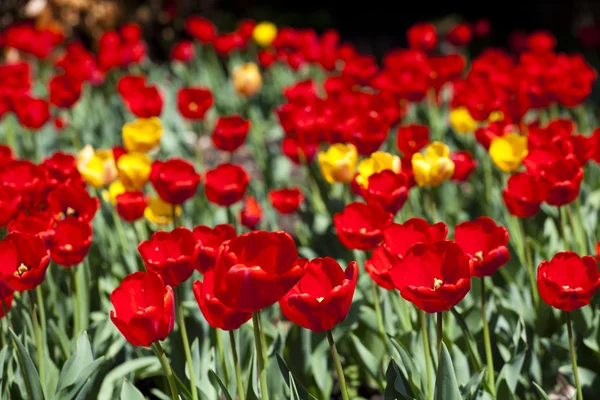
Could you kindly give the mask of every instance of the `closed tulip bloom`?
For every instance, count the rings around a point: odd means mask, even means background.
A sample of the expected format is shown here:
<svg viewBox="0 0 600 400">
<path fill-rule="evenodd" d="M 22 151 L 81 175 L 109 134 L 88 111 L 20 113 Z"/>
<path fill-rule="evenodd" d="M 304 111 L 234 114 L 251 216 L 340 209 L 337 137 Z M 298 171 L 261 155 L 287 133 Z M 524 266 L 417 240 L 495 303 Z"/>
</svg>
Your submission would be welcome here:
<svg viewBox="0 0 600 400">
<path fill-rule="evenodd" d="M 455 132 L 461 134 L 465 134 L 470 133 L 475 131 L 477 127 L 477 123 L 471 116 L 467 108 L 463 107 L 459 107 L 454 109 L 450 113 L 450 123 Z"/>
<path fill-rule="evenodd" d="M 179 111 L 182 116 L 190 120 L 201 120 L 204 118 L 205 114 L 212 106 L 214 101 L 210 89 L 202 87 L 192 87 L 188 88 L 180 89 L 177 95 L 177 106 Z"/>
<path fill-rule="evenodd" d="M 442 222 L 431 224 L 426 220 L 419 218 L 411 218 L 401 224 L 395 223 L 386 227 L 383 233 L 384 237 L 383 247 L 397 259 L 402 259 L 407 252 L 414 244 L 421 243 L 426 243 L 431 244 L 436 242 L 445 240 L 448 232 L 448 227 Z"/>
<path fill-rule="evenodd" d="M 522 218 L 529 217 L 535 215 L 540 209 L 541 204 L 545 198 L 545 193 L 544 186 L 538 176 L 523 172 L 514 174 L 509 177 L 506 188 L 502 192 L 503 199 L 509 212 L 513 215 Z"/>
<path fill-rule="evenodd" d="M 71 108 L 81 96 L 82 82 L 67 75 L 57 75 L 50 80 L 48 85 L 50 102 L 57 107 L 62 108 Z"/>
<path fill-rule="evenodd" d="M 262 78 L 258 66 L 254 63 L 245 63 L 234 68 L 232 75 L 232 80 L 233 86 L 237 93 L 248 97 L 257 93 L 262 88 Z"/>
<path fill-rule="evenodd" d="M 151 172 L 151 160 L 145 153 L 127 153 L 119 158 L 117 165 L 120 180 L 126 188 L 128 190 L 141 190 L 148 180 Z"/>
<path fill-rule="evenodd" d="M 321 171 L 326 180 L 330 183 L 338 182 L 343 183 L 348 183 L 353 179 L 358 159 L 358 155 L 356 147 L 351 144 L 336 143 L 329 147 L 326 152 L 318 152 L 318 159 Z"/>
<path fill-rule="evenodd" d="M 366 251 L 374 249 L 383 239 L 383 231 L 387 225 L 391 223 L 393 218 L 392 214 L 385 212 L 381 206 L 377 205 L 369 205 L 357 202 L 354 202 L 347 205 L 342 212 L 334 214 L 334 224 L 340 242 L 349 249 L 365 250 Z"/>
<path fill-rule="evenodd" d="M 244 144 L 250 128 L 250 121 L 244 119 L 237 115 L 236 116 L 224 117 L 218 117 L 212 136 L 212 140 L 214 144 L 218 149 L 229 152 L 233 152 Z"/>
<path fill-rule="evenodd" d="M 160 197 L 153 197 L 148 202 L 147 206 L 144 211 L 144 217 L 149 221 L 155 224 L 160 225 L 168 225 L 172 223 L 174 216 L 180 216 L 182 211 L 180 206 L 175 206 L 162 200 Z"/>
<path fill-rule="evenodd" d="M 201 43 L 206 44 L 211 43 L 217 33 L 216 29 L 213 23 L 209 20 L 203 17 L 197 16 L 189 16 L 185 21 L 185 29 L 193 38 L 197 40 Z"/>
<path fill-rule="evenodd" d="M 189 62 L 194 58 L 195 54 L 195 50 L 192 42 L 187 40 L 182 40 L 174 45 L 171 50 L 170 55 L 170 59 L 173 61 L 179 61 L 185 63 Z"/>
<path fill-rule="evenodd" d="M 410 124 L 412 125 L 400 126 L 397 131 L 397 147 L 404 157 L 410 158 L 414 154 L 418 152 L 429 143 L 429 127 L 425 125 Z"/>
<path fill-rule="evenodd" d="M 6 226 L 9 222 L 16 215 L 21 202 L 21 196 L 13 194 L 9 190 L 2 186 L 0 186 L 0 227 Z"/>
<path fill-rule="evenodd" d="M 345 271 L 341 267 L 334 259 L 326 257 L 324 258 L 317 258 L 310 261 L 302 278 L 279 302 L 283 314 L 291 321 L 306 329 L 316 332 L 328 331 L 345 320 L 351 305 L 358 277 L 358 264 L 354 261 L 349 264 Z"/>
<path fill-rule="evenodd" d="M 14 110 L 19 122 L 23 127 L 35 130 L 42 128 L 50 119 L 50 109 L 49 104 L 46 100 L 33 98 L 28 95 L 25 95 L 15 100 Z"/>
<path fill-rule="evenodd" d="M 456 226 L 455 231 L 455 242 L 462 248 L 466 255 L 470 257 L 470 266 L 471 276 L 481 277 L 492 276 L 497 270 L 508 262 L 510 255 L 507 247 L 509 236 L 508 232 L 503 226 L 497 226 L 495 222 L 489 217 L 480 217 L 473 221 L 466 221 Z"/>
<path fill-rule="evenodd" d="M 262 47 L 269 47 L 277 35 L 277 29 L 276 25 L 270 22 L 261 22 L 254 27 L 252 34 L 253 39 L 258 45 Z"/>
<path fill-rule="evenodd" d="M 450 151 L 447 145 L 440 142 L 432 142 L 426 149 L 424 153 L 417 153 L 412 156 L 412 163 L 414 178 L 417 184 L 422 187 L 427 186 L 433 187 L 438 186 L 443 182 L 451 178 L 454 174 L 455 166 L 453 162 L 450 158 Z"/>
<path fill-rule="evenodd" d="M 226 241 L 235 238 L 237 235 L 233 226 L 229 224 L 219 224 L 213 228 L 204 225 L 200 225 L 194 228 L 193 232 L 193 236 L 197 243 L 198 251 L 198 261 L 195 267 L 200 273 L 205 273 L 214 267 L 218 251 L 221 244 Z"/>
<path fill-rule="evenodd" d="M 407 38 L 410 49 L 416 49 L 426 51 L 431 51 L 436 47 L 437 43 L 437 33 L 435 28 L 432 24 L 423 22 L 415 24 L 407 30 Z"/>
<path fill-rule="evenodd" d="M 81 263 L 88 253 L 92 240 L 92 228 L 89 222 L 85 222 L 73 217 L 69 217 L 57 222 L 54 228 L 54 233 L 51 240 L 50 253 L 52 260 L 57 264 L 66 267 L 71 267 Z"/>
<path fill-rule="evenodd" d="M 158 194 L 164 201 L 173 204 L 182 204 L 191 198 L 196 194 L 198 185 L 201 179 L 200 175 L 196 171 L 193 164 L 183 159 L 177 158 L 172 158 L 165 162 L 161 161 L 153 161 L 151 171 L 149 177 L 150 181 Z"/>
<path fill-rule="evenodd" d="M 296 212 L 300 205 L 304 201 L 304 196 L 298 187 L 292 188 L 284 188 L 277 190 L 273 190 L 269 191 L 268 196 L 269 200 L 273 206 L 279 213 L 284 214 L 290 214 Z"/>
<path fill-rule="evenodd" d="M 146 197 L 142 191 L 134 191 L 122 193 L 116 196 L 116 208 L 117 212 L 122 219 L 128 222 L 133 222 L 144 217 L 145 210 L 147 206 L 147 202 Z"/>
<path fill-rule="evenodd" d="M 61 220 L 67 217 L 72 216 L 84 222 L 90 222 L 94 217 L 99 207 L 99 200 L 95 197 L 91 197 L 86 189 L 82 184 L 68 182 L 59 186 L 50 193 L 47 198 L 48 209 L 56 220 Z"/>
<path fill-rule="evenodd" d="M 505 172 L 512 172 L 516 170 L 520 167 L 523 160 L 528 155 L 527 136 L 521 136 L 515 133 L 508 133 L 508 134 L 494 138 L 491 143 L 489 150 L 490 155 L 493 161 L 498 168 Z"/>
<path fill-rule="evenodd" d="M 257 200 L 252 196 L 246 196 L 244 200 L 242 208 L 240 212 L 240 220 L 243 226 L 253 231 L 261 220 L 263 212 L 261 207 Z"/>
<path fill-rule="evenodd" d="M 191 231 L 183 227 L 179 227 L 170 232 L 159 231 L 154 233 L 149 240 L 144 241 L 138 246 L 138 250 L 145 264 L 148 271 L 158 273 L 166 284 L 172 286 L 176 286 L 185 281 L 192 275 L 197 261 L 198 245 Z"/>
<path fill-rule="evenodd" d="M 0 243 L 0 280 L 4 281 L 13 290 L 21 292 L 34 289 L 43 282 L 49 265 L 50 258 L 44 242 L 40 237 L 31 234 L 18 232 L 11 232 Z"/>
<path fill-rule="evenodd" d="M 150 118 L 139 118 L 131 122 L 124 124 L 122 130 L 123 144 L 128 152 L 140 152 L 144 153 L 152 150 L 158 146 L 163 133 L 163 130 L 161 120 L 157 117 L 152 117 Z"/>
<path fill-rule="evenodd" d="M 392 290 L 395 288 L 389 274 L 391 269 L 394 264 L 395 256 L 387 251 L 383 245 L 379 245 L 373 250 L 371 258 L 365 261 L 365 269 L 369 275 L 377 285 L 387 290 Z"/>
<path fill-rule="evenodd" d="M 401 261 L 397 262 L 391 270 L 390 274 L 395 287 L 399 290 L 402 297 L 424 311 L 430 313 L 435 313 L 449 310 L 460 302 L 470 290 L 470 282 L 469 259 L 455 242 L 444 240 L 432 244 L 418 243 L 411 247 Z"/>
<path fill-rule="evenodd" d="M 477 161 L 473 159 L 473 155 L 468 151 L 460 151 L 451 153 L 450 158 L 455 166 L 454 172 L 452 176 L 452 180 L 464 182 L 468 180 L 470 176 L 477 166 Z"/>
<path fill-rule="evenodd" d="M 128 342 L 135 346 L 149 347 L 153 343 L 165 339 L 173 329 L 175 317 L 175 305 L 173 289 L 169 286 L 165 286 L 159 275 L 151 272 L 136 272 L 125 277 L 119 286 L 112 293 L 110 298 L 114 308 L 110 315 L 112 321 Z"/>
<path fill-rule="evenodd" d="M 212 203 L 227 207 L 243 199 L 250 178 L 243 168 L 237 165 L 227 164 L 222 164 L 206 173 L 205 192 L 208 200 Z"/>
<path fill-rule="evenodd" d="M 96 150 L 90 145 L 86 145 L 79 153 L 77 156 L 77 168 L 86 183 L 96 188 L 104 187 L 117 178 L 118 173 L 114 156 L 112 151 L 106 150 Z"/>
<path fill-rule="evenodd" d="M 295 243 L 288 233 L 281 231 L 275 232 L 253 231 L 239 236 L 223 244 L 217 256 L 214 279 L 215 284 L 214 295 L 228 307 L 245 312 L 256 312 L 277 302 L 296 284 L 303 275 L 308 262 L 304 258 L 299 258 Z"/>
<path fill-rule="evenodd" d="M 214 296 L 214 291 L 215 283 L 213 270 L 208 270 L 204 275 L 202 282 L 196 280 L 193 285 L 193 292 L 199 307 L 203 315 L 210 326 L 216 329 L 229 330 L 236 330 L 251 318 L 252 314 L 248 312 L 239 311 L 225 306 L 219 299 Z"/>
<path fill-rule="evenodd" d="M 401 172 L 401 162 L 399 157 L 382 151 L 378 151 L 373 153 L 372 153 L 370 157 L 361 161 L 358 166 L 358 175 L 356 178 L 356 182 L 363 187 L 367 187 L 369 177 L 374 174 L 386 170 L 390 170 L 396 173 Z"/>
<path fill-rule="evenodd" d="M 163 103 L 162 96 L 157 86 L 148 86 L 144 85 L 143 87 L 136 88 L 135 91 L 127 95 L 124 99 L 127 106 L 133 115 L 139 118 L 159 117 L 162 111 Z"/>
<path fill-rule="evenodd" d="M 447 34 L 447 38 L 449 42 L 456 46 L 464 46 L 469 44 L 472 38 L 472 28 L 469 24 L 465 23 L 459 23 L 452 28 Z"/>
<path fill-rule="evenodd" d="M 360 187 L 362 195 L 368 204 L 377 204 L 382 207 L 385 211 L 390 213 L 395 214 L 401 209 L 408 197 L 408 178 L 402 173 L 396 173 L 389 170 L 385 170 L 374 174 L 369 177 L 367 187 Z"/>
<path fill-rule="evenodd" d="M 553 257 L 551 261 L 543 261 L 538 267 L 537 279 L 540 296 L 545 303 L 560 310 L 568 312 L 575 310 L 588 305 L 600 286 L 600 275 L 598 271 L 597 260 L 591 256 L 585 256 L 581 257 L 573 252 L 568 251 L 558 253 Z"/>
<path fill-rule="evenodd" d="M 579 193 L 584 172 L 576 159 L 572 158 L 564 158 L 553 163 L 542 166 L 540 175 L 541 179 L 545 186 L 545 201 L 550 205 L 559 207 L 572 202 L 576 199 Z"/>
</svg>

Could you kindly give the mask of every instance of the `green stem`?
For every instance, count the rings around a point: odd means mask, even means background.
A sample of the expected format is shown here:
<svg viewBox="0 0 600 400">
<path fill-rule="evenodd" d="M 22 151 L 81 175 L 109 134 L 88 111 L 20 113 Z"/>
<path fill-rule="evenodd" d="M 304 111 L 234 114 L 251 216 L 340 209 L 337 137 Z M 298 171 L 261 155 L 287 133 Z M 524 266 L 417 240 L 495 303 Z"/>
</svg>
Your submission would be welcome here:
<svg viewBox="0 0 600 400">
<path fill-rule="evenodd" d="M 261 330 L 259 322 L 259 312 L 254 312 L 252 316 L 254 331 L 254 338 L 256 350 L 256 354 L 258 367 L 258 371 L 260 378 L 261 399 L 268 400 L 269 396 L 268 392 L 266 376 L 266 372 L 263 347 L 261 339 Z"/>
<path fill-rule="evenodd" d="M 177 315 L 179 327 L 181 333 L 184 350 L 189 374 L 190 378 L 190 384 L 192 396 L 192 400 L 198 400 L 198 396 L 196 384 L 196 379 L 193 366 L 193 362 L 191 354 L 189 342 L 185 322 L 184 311 L 182 299 L 181 285 L 176 288 Z"/>
<path fill-rule="evenodd" d="M 38 367 L 40 376 L 40 380 L 42 385 L 42 389 L 45 390 L 45 379 L 44 356 L 44 352 L 41 332 L 40 328 L 37 314 L 35 310 L 35 301 L 33 296 L 32 291 L 28 291 L 30 310 L 36 340 L 36 344 L 38 360 Z"/>
<path fill-rule="evenodd" d="M 427 210 L 425 211 L 429 216 L 432 223 L 437 223 L 437 212 L 436 208 L 433 188 L 425 188 L 424 195 L 425 199 L 424 203 L 425 203 Z"/>
<path fill-rule="evenodd" d="M 127 237 L 126 239 L 124 228 L 120 218 L 117 211 L 116 212 L 116 207 L 112 207 L 112 211 L 111 209 L 114 224 L 118 235 L 121 246 L 121 248 L 123 252 L 127 252 Z M 133 272 L 135 271 L 130 271 Z"/>
<path fill-rule="evenodd" d="M 565 248 L 565 250 L 569 250 L 570 249 L 570 245 L 566 234 L 566 227 L 567 223 L 566 218 L 566 207 L 562 205 L 559 209 L 560 221 L 559 220 L 560 229 Z"/>
<path fill-rule="evenodd" d="M 340 360 L 339 356 L 331 331 L 327 331 L 327 337 L 331 350 L 332 355 L 338 376 L 340 387 L 341 392 L 343 400 L 349 400 L 350 398 L 348 392 L 346 383 L 343 369 Z"/>
<path fill-rule="evenodd" d="M 262 317 L 259 313 L 258 318 L 258 320 L 260 332 L 260 336 L 263 355 L 263 359 L 264 361 L 265 367 L 269 365 L 268 349 L 264 328 Z"/>
<path fill-rule="evenodd" d="M 71 280 L 71 296 L 73 307 L 73 337 L 76 338 L 80 331 L 81 327 L 80 323 L 79 300 L 79 292 L 77 282 L 76 272 L 75 268 L 70 268 Z"/>
<path fill-rule="evenodd" d="M 227 365 L 225 358 L 224 351 L 221 329 L 217 328 L 216 327 L 215 331 L 217 346 L 222 365 L 224 376 L 225 381 L 228 385 L 229 381 L 229 375 Z"/>
<path fill-rule="evenodd" d="M 14 116 L 8 116 L 6 119 L 6 139 L 9 146 L 13 151 L 16 156 L 19 157 L 20 153 L 15 133 L 15 125 Z"/>
<path fill-rule="evenodd" d="M 241 375 L 241 370 L 237 350 L 236 342 L 234 332 L 234 331 L 230 329 L 229 334 L 231 345 L 232 355 L 234 363 L 237 387 L 237 389 L 239 400 L 245 400 L 244 388 Z"/>
<path fill-rule="evenodd" d="M 493 356 L 492 352 L 489 328 L 486 311 L 486 302 L 485 283 L 485 279 L 486 278 L 482 277 L 481 282 L 481 308 L 483 324 L 483 330 L 485 346 L 485 350 L 487 363 L 487 373 L 488 385 L 490 390 L 490 394 L 495 398 L 495 374 L 493 362 Z"/>
<path fill-rule="evenodd" d="M 156 342 L 151 345 L 151 347 L 160 362 L 167 379 L 169 386 L 172 400 L 179 400 L 179 395 L 176 384 L 174 379 L 174 375 L 171 367 L 163 349 L 159 342 Z"/>
<path fill-rule="evenodd" d="M 531 251 L 530 241 L 526 233 L 525 223 L 522 219 L 519 223 L 521 227 L 522 238 L 524 250 L 523 252 L 525 257 L 526 266 L 528 273 L 532 293 L 532 297 L 534 304 L 535 308 L 538 309 L 540 301 L 534 269 Z"/>
<path fill-rule="evenodd" d="M 372 293 L 374 305 L 378 326 L 380 336 L 386 346 L 387 346 L 386 334 L 382 315 L 381 311 L 377 285 L 376 285 L 375 281 L 371 280 L 372 288 Z"/>
<path fill-rule="evenodd" d="M 434 392 L 433 389 L 432 368 L 431 351 L 429 341 L 429 337 L 427 325 L 427 315 L 424 311 L 419 309 L 419 315 L 420 321 L 423 340 L 424 353 L 425 357 L 426 365 L 426 372 L 428 388 L 428 399 L 432 400 Z"/>
<path fill-rule="evenodd" d="M 228 222 L 237 232 L 237 221 L 234 213 L 231 207 L 227 207 L 227 212 Z"/>
<path fill-rule="evenodd" d="M 42 294 L 41 286 L 39 284 L 36 288 L 36 297 L 38 309 L 40 314 L 40 318 L 42 334 L 44 340 L 44 344 L 46 344 L 47 338 L 47 333 L 46 316 L 45 311 Z"/>
<path fill-rule="evenodd" d="M 571 359 L 574 377 L 577 393 L 577 400 L 583 400 L 583 396 L 579 378 L 577 363 L 573 337 L 571 320 L 569 312 L 566 312 L 566 320 L 570 350 Z"/>
<path fill-rule="evenodd" d="M 437 346 L 438 360 L 438 364 L 441 354 L 442 345 L 443 339 L 443 316 L 442 312 L 438 312 L 436 316 L 437 318 L 436 330 Z"/>
<path fill-rule="evenodd" d="M 586 239 L 581 237 L 579 228 L 577 230 L 577 224 L 572 211 L 570 204 L 565 206 L 567 211 L 567 215 L 568 215 L 571 226 L 572 231 L 575 236 L 579 251 L 580 254 L 583 255 L 587 254 Z"/>
</svg>

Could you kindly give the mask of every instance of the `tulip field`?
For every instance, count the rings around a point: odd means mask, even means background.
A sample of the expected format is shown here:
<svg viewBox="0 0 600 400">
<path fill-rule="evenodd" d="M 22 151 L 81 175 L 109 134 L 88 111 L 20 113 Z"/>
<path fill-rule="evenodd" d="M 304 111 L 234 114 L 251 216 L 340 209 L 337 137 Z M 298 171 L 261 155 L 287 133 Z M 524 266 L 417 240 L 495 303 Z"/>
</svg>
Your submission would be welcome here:
<svg viewBox="0 0 600 400">
<path fill-rule="evenodd" d="M 130 23 L 104 33 L 96 43 L 84 43 L 58 32 L 21 22 L 0 33 L 4 56 L 0 73 L 0 399 L 199 400 L 363 399 L 372 400 L 598 399 L 600 394 L 600 309 L 599 289 L 600 125 L 592 98 L 597 75 L 593 59 L 575 51 L 559 52 L 560 39 L 545 30 L 515 36 L 507 48 L 492 48 L 486 41 L 492 27 L 484 20 L 442 28 L 420 21 L 406 31 L 407 47 L 389 51 L 380 59 L 361 52 L 333 29 L 322 32 L 242 19 L 233 30 L 220 29 L 203 16 L 187 17 L 182 39 L 170 46 L 168 61 L 154 60 L 138 25 Z"/>
</svg>

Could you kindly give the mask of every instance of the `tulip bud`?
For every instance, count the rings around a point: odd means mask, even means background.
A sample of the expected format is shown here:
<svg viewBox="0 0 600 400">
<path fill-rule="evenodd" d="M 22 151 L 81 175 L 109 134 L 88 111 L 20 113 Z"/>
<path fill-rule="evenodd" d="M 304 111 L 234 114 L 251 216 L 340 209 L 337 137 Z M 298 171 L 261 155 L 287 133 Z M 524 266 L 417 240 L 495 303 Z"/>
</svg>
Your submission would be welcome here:
<svg viewBox="0 0 600 400">
<path fill-rule="evenodd" d="M 329 183 L 339 182 L 342 183 L 348 183 L 353 179 L 358 159 L 358 155 L 356 147 L 351 144 L 346 144 L 338 143 L 333 145 L 325 152 L 319 152 L 318 159 L 322 174 Z"/>
<path fill-rule="evenodd" d="M 465 134 L 470 133 L 475 131 L 477 124 L 475 120 L 471 116 L 467 108 L 463 107 L 459 107 L 454 109 L 450 113 L 450 122 L 454 131 L 460 134 Z"/>
<path fill-rule="evenodd" d="M 277 35 L 277 29 L 276 25 L 270 22 L 262 22 L 255 26 L 253 30 L 252 35 L 257 44 L 258 44 L 262 47 L 269 47 Z"/>
<path fill-rule="evenodd" d="M 414 179 L 419 186 L 438 186 L 446 180 L 451 178 L 454 172 L 455 167 L 454 163 L 450 158 L 450 152 L 448 146 L 440 142 L 432 142 L 426 149 L 424 154 L 418 152 L 412 156 L 412 164 L 414 175 Z"/>
<path fill-rule="evenodd" d="M 505 172 L 513 172 L 519 168 L 523 160 L 528 155 L 528 140 L 526 136 L 521 136 L 515 133 L 508 133 L 506 135 L 494 138 L 491 143 L 489 150 L 490 156 L 498 168 Z"/>
<path fill-rule="evenodd" d="M 262 88 L 262 78 L 258 66 L 254 63 L 246 63 L 236 67 L 233 71 L 232 78 L 233 85 L 237 93 L 246 96 L 251 96 L 257 93 Z"/>
<path fill-rule="evenodd" d="M 128 152 L 147 152 L 158 146 L 163 132 L 162 125 L 160 119 L 156 117 L 152 117 L 150 118 L 140 118 L 125 124 L 122 129 L 123 143 Z"/>
</svg>

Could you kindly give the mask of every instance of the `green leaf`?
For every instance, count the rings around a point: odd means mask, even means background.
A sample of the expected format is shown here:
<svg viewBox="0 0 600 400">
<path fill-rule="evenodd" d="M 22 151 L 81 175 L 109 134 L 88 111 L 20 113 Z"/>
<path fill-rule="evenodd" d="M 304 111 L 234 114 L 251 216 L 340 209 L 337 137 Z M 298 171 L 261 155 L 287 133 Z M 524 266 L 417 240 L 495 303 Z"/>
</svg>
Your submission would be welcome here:
<svg viewBox="0 0 600 400">
<path fill-rule="evenodd" d="M 393 359 L 392 359 L 388 365 L 386 372 L 386 386 L 384 394 L 384 400 L 408 399 L 412 399 L 405 384 L 403 375 L 400 369 Z"/>
<path fill-rule="evenodd" d="M 222 393 L 226 400 L 232 400 L 232 398 L 227 389 L 225 385 L 221 380 L 219 376 L 212 370 L 209 370 L 208 373 L 209 378 L 217 382 L 217 383 L 221 389 Z"/>
<path fill-rule="evenodd" d="M 10 335 L 16 348 L 16 352 L 27 391 L 30 399 L 44 399 L 45 397 L 40 382 L 40 377 L 30 357 L 25 348 L 13 330 L 9 328 Z"/>
<path fill-rule="evenodd" d="M 510 398 L 514 395 L 525 359 L 526 353 L 525 351 L 516 356 L 503 366 L 498 377 L 496 387 L 496 391 L 498 398 Z"/>
<path fill-rule="evenodd" d="M 277 363 L 283 377 L 291 392 L 293 392 L 292 386 L 294 387 L 300 399 L 317 399 L 309 393 L 304 387 L 293 375 L 289 369 L 287 365 L 283 359 L 279 354 L 276 354 Z"/>
<path fill-rule="evenodd" d="M 546 393 L 536 382 L 532 382 L 533 385 L 539 395 L 542 400 L 550 400 L 547 394 Z"/>
<path fill-rule="evenodd" d="M 120 394 L 120 400 L 145 400 L 145 398 L 141 392 L 132 384 L 126 379 L 124 379 Z"/>
<path fill-rule="evenodd" d="M 477 345 L 475 340 L 470 330 L 461 314 L 456 310 L 456 307 L 452 307 L 451 310 L 452 315 L 454 316 L 464 336 L 467 344 L 467 350 L 470 358 L 473 365 L 473 370 L 482 370 L 482 363 L 477 349 Z"/>
<path fill-rule="evenodd" d="M 354 334 L 350 334 L 350 337 L 353 343 L 359 357 L 361 363 L 367 370 L 367 371 L 373 378 L 378 379 L 379 373 L 379 365 L 378 361 L 375 357 L 364 345 L 358 337 Z"/>
<path fill-rule="evenodd" d="M 434 398 L 436 400 L 462 400 L 462 398 L 457 382 L 454 369 L 450 355 L 444 343 L 442 341 L 442 346 L 439 364 L 436 379 Z"/>
<path fill-rule="evenodd" d="M 472 376 L 470 380 L 466 383 L 461 392 L 462 396 L 465 400 L 471 400 L 477 399 L 480 391 L 485 373 L 485 368 L 478 373 Z"/>
<path fill-rule="evenodd" d="M 110 400 L 114 398 L 113 394 L 117 383 L 121 381 L 128 374 L 152 368 L 158 371 L 160 368 L 160 364 L 158 360 L 155 356 L 147 356 L 127 361 L 113 369 L 106 375 L 100 387 L 98 394 L 98 400 Z"/>
<path fill-rule="evenodd" d="M 93 361 L 93 357 L 90 343 L 86 332 L 83 332 L 77 340 L 76 351 L 71 358 L 66 361 L 60 373 L 57 388 L 57 393 L 76 382 L 78 376 L 84 367 L 88 365 Z"/>
</svg>

